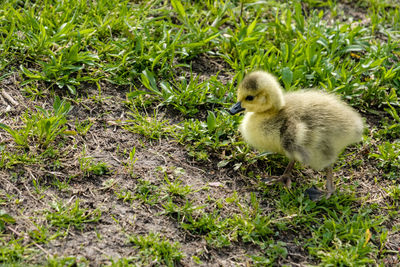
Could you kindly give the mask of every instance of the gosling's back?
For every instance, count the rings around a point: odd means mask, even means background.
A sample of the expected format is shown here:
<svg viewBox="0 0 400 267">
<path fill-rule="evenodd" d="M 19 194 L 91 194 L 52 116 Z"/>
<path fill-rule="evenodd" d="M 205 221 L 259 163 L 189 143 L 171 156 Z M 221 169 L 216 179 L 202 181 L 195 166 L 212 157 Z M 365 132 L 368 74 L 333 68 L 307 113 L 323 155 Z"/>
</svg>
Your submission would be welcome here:
<svg viewBox="0 0 400 267">
<path fill-rule="evenodd" d="M 281 111 L 282 116 L 287 118 L 281 128 L 281 139 L 282 145 L 287 154 L 317 170 L 322 169 L 332 164 L 336 159 L 339 153 L 347 146 L 361 140 L 363 129 L 363 122 L 361 116 L 349 106 L 334 96 L 329 94 L 318 91 L 300 91 L 285 94 L 286 105 Z"/>
</svg>

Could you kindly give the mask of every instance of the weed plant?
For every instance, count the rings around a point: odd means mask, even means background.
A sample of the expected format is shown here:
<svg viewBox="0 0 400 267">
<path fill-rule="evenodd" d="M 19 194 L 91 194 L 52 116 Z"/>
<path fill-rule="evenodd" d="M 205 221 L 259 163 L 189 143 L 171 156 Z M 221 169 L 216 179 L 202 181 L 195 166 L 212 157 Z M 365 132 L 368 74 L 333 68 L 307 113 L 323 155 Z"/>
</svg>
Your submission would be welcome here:
<svg viewBox="0 0 400 267">
<path fill-rule="evenodd" d="M 179 250 L 180 246 L 178 242 L 172 243 L 165 238 L 153 233 L 149 233 L 148 235 L 144 236 L 129 236 L 129 242 L 134 244 L 139 251 L 137 259 L 140 264 L 146 265 L 152 263 L 156 263 L 161 265 L 170 266 L 174 266 L 179 263 L 184 256 Z"/>
<path fill-rule="evenodd" d="M 15 130 L 8 126 L 0 123 L 0 128 L 8 132 L 13 138 L 16 144 L 25 148 L 28 148 L 30 144 L 36 144 L 40 147 L 45 148 L 52 142 L 54 141 L 57 136 L 64 134 L 67 128 L 65 125 L 67 121 L 66 116 L 72 109 L 71 105 L 58 97 L 56 97 L 53 106 L 53 110 L 49 112 L 41 107 L 37 106 L 37 113 L 29 114 L 27 111 L 22 118 L 24 125 L 21 130 Z"/>
<path fill-rule="evenodd" d="M 55 141 L 57 138 L 62 140 L 63 136 L 76 134 L 76 132 L 68 130 L 67 121 L 67 116 L 72 108 L 71 104 L 56 97 L 53 105 L 53 109 L 49 111 L 39 106 L 36 107 L 37 111 L 33 112 L 26 111 L 24 115 L 20 119 L 22 125 L 18 127 L 5 125 L 0 123 L 0 129 L 4 130 L 11 136 L 15 144 L 15 151 L 9 148 L 2 147 L 1 154 L 0 167 L 10 168 L 17 164 L 32 164 L 39 163 L 46 159 L 56 159 L 60 153 L 59 149 L 63 146 L 63 142 L 56 144 Z"/>
<path fill-rule="evenodd" d="M 52 205 L 53 210 L 48 210 L 46 213 L 46 219 L 51 225 L 66 229 L 68 230 L 70 227 L 74 227 L 80 230 L 84 228 L 85 224 L 89 223 L 96 222 L 100 219 L 101 215 L 101 211 L 98 209 L 92 210 L 90 211 L 81 207 L 78 199 L 73 203 L 64 205 L 63 203 L 57 202 Z"/>
</svg>

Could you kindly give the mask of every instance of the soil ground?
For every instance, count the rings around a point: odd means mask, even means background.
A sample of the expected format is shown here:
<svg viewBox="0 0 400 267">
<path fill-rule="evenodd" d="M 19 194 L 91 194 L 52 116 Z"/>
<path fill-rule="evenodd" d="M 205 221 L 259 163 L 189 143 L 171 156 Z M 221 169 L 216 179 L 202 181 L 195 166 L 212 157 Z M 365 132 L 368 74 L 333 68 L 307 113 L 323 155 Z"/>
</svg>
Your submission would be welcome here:
<svg viewBox="0 0 400 267">
<path fill-rule="evenodd" d="M 279 195 L 280 186 L 271 186 L 265 193 L 259 191 L 259 182 L 230 167 L 218 168 L 219 160 L 216 155 L 207 161 L 201 162 L 194 160 L 183 145 L 172 138 L 164 138 L 155 141 L 123 129 L 121 122 L 128 120 L 130 109 L 124 102 L 129 89 L 104 82 L 101 86 L 101 93 L 91 85 L 86 88 L 87 95 L 81 99 L 65 95 L 64 99 L 72 103 L 73 109 L 68 117 L 71 129 L 75 120 L 83 121 L 88 119 L 94 124 L 85 136 L 77 135 L 68 136 L 59 141 L 67 145 L 60 148 L 63 156 L 57 166 L 39 163 L 26 165 L 20 164 L 12 168 L 0 170 L 0 193 L 2 197 L 12 200 L 1 204 L 3 209 L 18 221 L 7 226 L 6 232 L 22 239 L 28 244 L 32 239 L 27 233 L 37 229 L 37 225 L 46 224 L 45 215 L 47 210 L 52 210 L 51 204 L 60 201 L 65 204 L 72 203 L 79 198 L 80 206 L 89 210 L 100 209 L 101 217 L 98 222 L 85 224 L 83 229 L 70 228 L 65 236 L 58 237 L 45 244 L 35 244 L 30 248 L 39 251 L 30 262 L 40 264 L 44 258 L 56 255 L 82 257 L 93 266 L 111 263 L 119 258 L 128 258 L 137 254 L 137 250 L 126 241 L 129 235 L 143 235 L 155 231 L 170 240 L 177 241 L 182 245 L 181 250 L 186 256 L 181 262 L 181 266 L 193 266 L 192 256 L 201 255 L 202 266 L 248 266 L 252 263 L 247 255 L 261 253 L 259 247 L 241 242 L 234 242 L 228 248 L 218 249 L 209 247 L 204 239 L 182 229 L 176 219 L 162 214 L 162 205 L 147 205 L 138 199 L 125 202 L 117 197 L 116 193 L 124 190 L 135 191 L 139 180 L 149 181 L 153 185 L 163 187 L 165 173 L 182 180 L 182 187 L 189 185 L 194 191 L 189 197 L 195 206 L 208 205 L 207 198 L 226 199 L 237 193 L 247 200 L 254 191 L 263 200 L 262 204 L 266 212 L 274 207 L 268 201 Z M 347 156 L 342 167 L 336 170 L 335 177 L 348 177 L 343 190 L 354 190 L 356 199 L 365 199 L 358 204 L 373 203 L 385 209 L 389 197 L 384 189 L 393 185 L 389 179 L 378 183 L 375 178 L 383 175 L 374 161 L 367 158 L 371 144 L 362 146 L 358 151 L 352 146 L 343 154 Z M 20 87 L 20 77 L 16 74 L 3 80 L 0 86 L 15 102 L 3 97 L 0 102 L 0 122 L 9 126 L 20 125 L 21 118 L 27 110 L 35 110 L 36 105 L 50 110 L 54 99 L 50 91 L 41 98 L 27 99 Z M 318 264 L 296 240 L 309 238 L 308 232 L 300 233 L 287 231 L 288 236 L 277 236 L 276 239 L 285 242 L 288 253 L 287 258 L 279 258 L 275 265 L 304 266 Z M 206 56 L 193 59 L 192 70 L 204 80 L 225 68 L 224 64 Z M 79 159 L 84 149 L 85 155 L 109 166 L 110 172 L 104 175 L 82 175 Z M 323 181 L 323 174 L 296 165 L 294 183 L 301 184 L 303 177 L 313 180 Z M 360 110 L 366 119 L 370 137 L 374 128 L 379 126 L 384 113 L 368 114 Z M 164 106 L 158 109 L 158 119 L 168 118 L 170 122 L 180 123 L 182 117 Z M 400 249 L 400 233 L 389 233 L 385 248 L 394 252 Z M 260 161 L 250 166 L 255 175 L 265 176 L 265 164 Z M 0 130 L 0 143 L 10 147 L 16 145 L 6 132 Z M 126 151 L 130 152 L 134 146 L 136 159 L 132 171 L 128 168 Z M 389 266 L 400 265 L 398 255 L 385 255 L 385 263 Z M 384 222 L 388 229 L 400 222 L 398 217 Z M 359 10 L 350 9 L 348 14 L 358 20 L 361 15 Z M 236 212 L 239 207 L 232 205 L 223 210 L 227 214 Z M 54 184 L 55 179 L 68 184 L 63 190 Z M 230 76 L 222 71 L 219 75 L 222 82 L 229 80 Z M 355 161 L 361 162 L 357 167 L 346 168 L 347 161 L 351 164 Z M 276 168 L 280 173 L 285 168 L 283 163 Z M 206 110 L 201 110 L 199 117 L 205 117 Z M 37 183 L 45 190 L 38 193 Z M 349 4 L 342 4 L 348 8 Z"/>
</svg>

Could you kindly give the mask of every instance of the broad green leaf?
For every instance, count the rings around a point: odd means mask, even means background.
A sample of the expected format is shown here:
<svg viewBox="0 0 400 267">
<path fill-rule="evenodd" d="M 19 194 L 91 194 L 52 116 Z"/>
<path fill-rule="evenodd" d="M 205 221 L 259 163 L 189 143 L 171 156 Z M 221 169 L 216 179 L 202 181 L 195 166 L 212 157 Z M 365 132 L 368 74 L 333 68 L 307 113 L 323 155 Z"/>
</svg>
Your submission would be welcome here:
<svg viewBox="0 0 400 267">
<path fill-rule="evenodd" d="M 301 2 L 296 2 L 295 5 L 295 19 L 297 26 L 298 29 L 302 32 L 304 32 L 304 16 L 302 14 L 302 7 L 300 3 Z"/>
<path fill-rule="evenodd" d="M 345 48 L 343 50 L 344 53 L 355 52 L 360 52 L 365 50 L 363 46 L 359 45 L 350 45 Z"/>
<path fill-rule="evenodd" d="M 8 224 L 13 224 L 17 221 L 14 218 L 3 210 L 0 210 L 0 230 L 3 230 L 5 227 L 6 222 Z"/>
<path fill-rule="evenodd" d="M 150 71 L 146 69 L 141 74 L 141 80 L 144 86 L 148 89 L 155 93 L 159 94 L 159 90 L 158 92 L 156 81 L 153 73 Z"/>
<path fill-rule="evenodd" d="M 171 3 L 173 7 L 178 13 L 182 18 L 186 18 L 186 13 L 184 8 L 181 2 L 179 1 L 181 0 L 171 0 Z"/>
<path fill-rule="evenodd" d="M 127 94 L 127 98 L 129 99 L 133 99 L 141 95 L 144 95 L 149 93 L 145 91 L 135 90 L 136 91 L 132 91 L 128 93 Z"/>
<path fill-rule="evenodd" d="M 288 89 L 292 83 L 293 79 L 293 72 L 289 69 L 291 68 L 286 67 L 284 69 L 283 67 L 282 74 L 282 80 L 284 83 L 286 88 Z"/>
<path fill-rule="evenodd" d="M 208 111 L 207 121 L 207 125 L 209 132 L 213 132 L 215 130 L 216 126 L 216 118 L 214 112 L 210 111 Z"/>
<path fill-rule="evenodd" d="M 247 37 L 248 36 L 252 33 L 254 29 L 257 24 L 258 20 L 258 18 L 256 18 L 247 28 L 246 35 L 247 33 Z"/>
<path fill-rule="evenodd" d="M 15 130 L 13 130 L 8 126 L 4 124 L 0 123 L 0 128 L 1 128 L 6 131 L 10 133 L 11 132 Z"/>
</svg>

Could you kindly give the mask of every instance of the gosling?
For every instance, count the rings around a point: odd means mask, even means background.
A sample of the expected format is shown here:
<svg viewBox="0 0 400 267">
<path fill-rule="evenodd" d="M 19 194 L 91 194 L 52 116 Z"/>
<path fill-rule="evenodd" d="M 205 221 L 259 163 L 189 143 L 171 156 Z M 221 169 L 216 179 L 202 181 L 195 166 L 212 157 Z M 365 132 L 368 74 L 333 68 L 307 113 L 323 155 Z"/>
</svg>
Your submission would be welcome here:
<svg viewBox="0 0 400 267">
<path fill-rule="evenodd" d="M 264 71 L 256 71 L 247 75 L 239 85 L 237 95 L 238 102 L 228 111 L 233 115 L 245 110 L 245 114 L 239 129 L 245 141 L 253 147 L 262 152 L 273 152 L 283 154 L 289 158 L 289 163 L 284 172 L 277 180 L 284 182 L 287 187 L 291 187 L 291 174 L 295 160 L 318 171 L 325 169 L 327 174 L 326 191 L 326 198 L 330 197 L 335 191 L 335 186 L 333 180 L 332 165 L 345 147 L 361 140 L 364 127 L 362 118 L 356 111 L 333 95 L 319 91 L 311 90 L 283 93 L 280 84 L 274 76 Z M 324 194 L 313 187 L 306 191 L 312 200 L 319 200 Z"/>
</svg>

